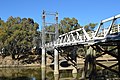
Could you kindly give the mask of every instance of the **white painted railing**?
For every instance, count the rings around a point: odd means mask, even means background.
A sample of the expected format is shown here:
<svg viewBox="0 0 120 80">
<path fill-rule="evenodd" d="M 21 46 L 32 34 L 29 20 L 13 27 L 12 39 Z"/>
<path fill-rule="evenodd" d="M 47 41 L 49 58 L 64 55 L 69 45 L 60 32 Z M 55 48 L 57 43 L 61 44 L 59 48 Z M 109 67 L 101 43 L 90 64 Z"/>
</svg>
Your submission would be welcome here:
<svg viewBox="0 0 120 80">
<path fill-rule="evenodd" d="M 120 25 L 119 24 L 114 24 L 116 20 L 120 18 L 120 14 L 113 17 L 101 21 L 101 23 L 99 24 L 99 27 L 97 29 L 94 36 L 94 39 L 103 39 L 106 38 L 107 35 L 114 34 L 114 33 L 120 32 Z M 106 26 L 104 28 L 102 28 L 102 30 L 101 30 L 102 25 L 104 25 L 106 22 L 111 21 L 110 25 L 108 27 Z M 107 27 L 107 28 L 106 28 Z"/>
<path fill-rule="evenodd" d="M 92 39 L 93 36 L 89 36 L 89 34 L 83 29 L 85 28 L 79 28 L 79 29 L 71 31 L 67 33 L 60 35 L 56 41 L 51 43 L 47 43 L 46 46 L 47 47 L 58 46 L 56 47 L 61 46 L 67 46 L 72 45 L 83 44 L 88 41 Z"/>
</svg>

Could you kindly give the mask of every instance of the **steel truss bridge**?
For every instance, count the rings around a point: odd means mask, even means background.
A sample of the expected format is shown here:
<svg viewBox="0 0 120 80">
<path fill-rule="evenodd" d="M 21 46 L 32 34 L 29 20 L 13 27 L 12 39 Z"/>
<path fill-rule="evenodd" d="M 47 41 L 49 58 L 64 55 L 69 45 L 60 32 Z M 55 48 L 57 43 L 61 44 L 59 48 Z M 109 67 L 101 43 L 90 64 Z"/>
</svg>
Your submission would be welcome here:
<svg viewBox="0 0 120 80">
<path fill-rule="evenodd" d="M 80 28 L 69 32 L 58 36 L 58 13 L 55 12 L 54 14 L 52 13 L 47 14 L 44 10 L 42 16 L 43 20 L 42 38 L 43 42 L 42 40 L 42 67 L 45 67 L 46 64 L 45 59 L 46 50 L 49 49 L 47 50 L 51 49 L 54 50 L 54 74 L 59 74 L 59 55 L 61 52 L 68 51 L 68 52 L 76 49 L 75 48 L 75 47 L 80 48 L 78 47 L 83 46 L 83 48 L 87 46 L 87 50 L 85 55 L 84 57 L 85 61 L 84 62 L 84 66 L 82 74 L 82 78 L 86 78 L 87 77 L 95 79 L 96 69 L 96 65 L 98 65 L 113 72 L 114 72 L 120 76 L 120 14 L 103 20 L 102 19 L 97 28 L 96 31 L 91 31 L 87 32 L 84 28 Z M 48 43 L 45 43 L 45 34 L 47 34 L 48 33 L 45 29 L 46 24 L 47 24 L 45 20 L 46 16 L 46 15 L 50 15 L 55 16 L 55 32 L 53 33 L 49 33 L 50 34 L 54 34 L 55 36 L 55 40 Z M 97 59 L 98 58 L 104 55 L 107 54 L 113 57 L 114 57 L 117 62 L 117 63 L 110 65 L 112 66 L 107 66 L 103 64 L 98 62 Z M 116 66 L 118 66 L 118 70 L 112 69 L 112 68 Z M 74 70 L 73 73 L 77 73 L 77 70 Z M 101 54 L 97 54 L 98 51 Z M 71 50 L 66 50 L 69 48 Z M 107 47 L 107 48 L 105 48 L 103 47 Z M 108 47 L 112 47 L 110 48 L 108 48 Z M 77 69 L 76 66 L 75 68 Z M 91 73 L 88 72 L 90 71 Z"/>
<path fill-rule="evenodd" d="M 90 45 L 100 42 L 106 42 L 110 40 L 119 40 L 120 32 L 120 24 L 115 24 L 116 21 L 118 21 L 116 20 L 120 18 L 120 15 L 118 15 L 104 20 L 102 20 L 97 29 L 96 32 L 92 31 L 86 32 L 87 31 L 83 28 L 80 28 L 76 30 L 71 31 L 67 33 L 60 35 L 59 36 L 57 40 L 53 42 L 47 43 L 45 46 L 49 48 L 50 47 L 54 47 L 52 46 L 57 47 L 59 47 L 68 46 L 81 44 L 86 45 Z M 109 26 L 107 27 L 103 27 L 104 23 L 105 23 L 107 22 L 111 22 Z"/>
</svg>

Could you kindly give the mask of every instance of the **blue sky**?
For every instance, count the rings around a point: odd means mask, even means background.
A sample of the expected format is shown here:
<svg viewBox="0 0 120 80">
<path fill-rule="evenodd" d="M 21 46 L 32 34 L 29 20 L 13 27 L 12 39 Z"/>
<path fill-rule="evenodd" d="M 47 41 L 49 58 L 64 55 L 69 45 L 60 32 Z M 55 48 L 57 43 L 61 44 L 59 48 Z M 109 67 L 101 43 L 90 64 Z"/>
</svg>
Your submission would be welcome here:
<svg viewBox="0 0 120 80">
<path fill-rule="evenodd" d="M 72 17 L 76 18 L 79 22 L 79 24 L 83 26 L 91 22 L 95 23 L 99 23 L 102 19 L 108 18 L 115 15 L 120 14 L 120 0 L 1 0 L 0 3 L 0 16 L 2 19 L 2 20 L 6 21 L 8 17 L 12 16 L 14 17 L 18 17 L 18 16 L 22 18 L 26 17 L 27 18 L 33 18 L 35 22 L 36 22 L 41 26 L 39 26 L 41 30 L 42 22 L 41 15 L 43 10 L 52 12 L 56 12 L 56 10 L 59 14 L 59 21 L 63 19 L 64 17 L 68 17 L 72 18 Z"/>
</svg>

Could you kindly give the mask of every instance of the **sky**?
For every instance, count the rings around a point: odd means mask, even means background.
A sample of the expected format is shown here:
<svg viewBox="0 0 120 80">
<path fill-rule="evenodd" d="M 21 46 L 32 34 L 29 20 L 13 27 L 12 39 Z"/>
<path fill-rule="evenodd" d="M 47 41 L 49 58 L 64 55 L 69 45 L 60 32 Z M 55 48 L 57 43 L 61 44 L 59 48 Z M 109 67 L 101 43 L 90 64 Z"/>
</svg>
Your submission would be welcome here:
<svg viewBox="0 0 120 80">
<path fill-rule="evenodd" d="M 51 12 L 58 12 L 59 16 L 59 21 L 66 17 L 73 18 L 73 17 L 77 19 L 78 20 L 80 25 L 83 26 L 90 23 L 90 22 L 94 23 L 98 23 L 102 20 L 116 15 L 119 14 L 120 14 L 120 0 L 1 0 L 0 3 L 0 16 L 2 20 L 6 21 L 10 16 L 17 17 L 26 18 L 30 18 L 35 19 L 33 20 L 39 24 L 39 30 L 41 30 L 42 24 L 42 12 L 43 10 Z"/>
</svg>

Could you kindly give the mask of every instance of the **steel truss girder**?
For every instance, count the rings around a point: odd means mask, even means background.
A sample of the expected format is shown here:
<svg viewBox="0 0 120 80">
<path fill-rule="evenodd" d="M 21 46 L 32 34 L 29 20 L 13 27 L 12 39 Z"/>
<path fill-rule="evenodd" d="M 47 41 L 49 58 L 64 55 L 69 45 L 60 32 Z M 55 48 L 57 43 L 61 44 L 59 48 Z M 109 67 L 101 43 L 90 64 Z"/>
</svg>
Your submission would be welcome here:
<svg viewBox="0 0 120 80">
<path fill-rule="evenodd" d="M 74 30 L 64 34 L 60 35 L 56 42 L 55 41 L 55 46 L 59 47 L 60 46 L 66 46 L 70 45 L 83 44 L 88 41 L 93 37 L 91 36 L 90 38 L 88 34 L 84 29 L 85 28 L 79 28 L 81 29 Z"/>
<path fill-rule="evenodd" d="M 52 46 L 57 47 L 70 46 L 75 45 L 88 43 L 87 42 L 92 39 L 92 35 L 90 38 L 88 34 L 84 29 L 85 28 L 79 28 L 81 29 L 74 30 L 64 34 L 60 35 L 56 41 L 49 43 L 46 44 L 46 47 L 54 47 Z"/>
</svg>

